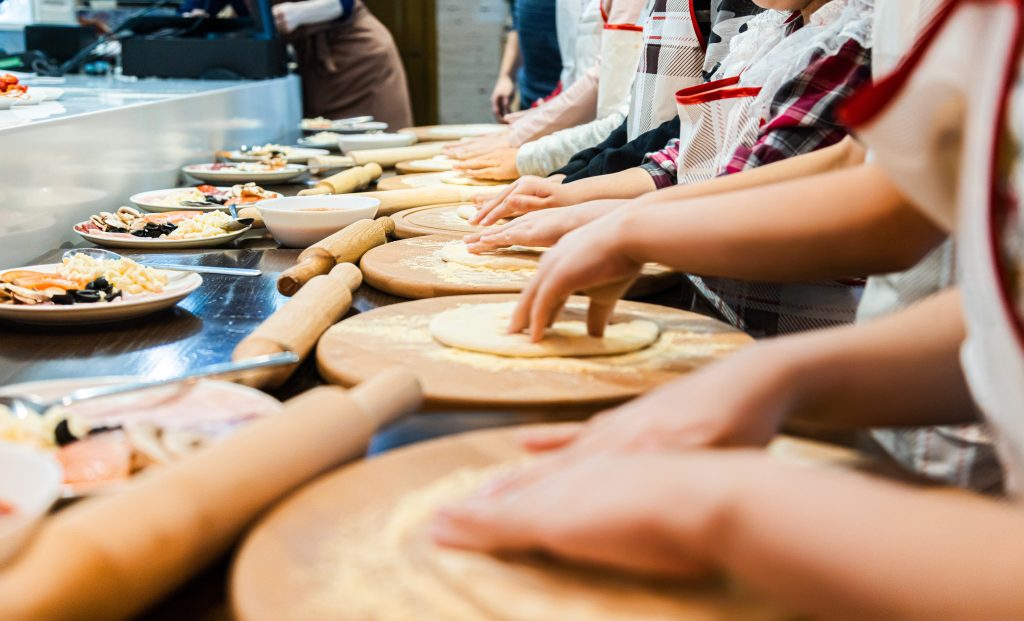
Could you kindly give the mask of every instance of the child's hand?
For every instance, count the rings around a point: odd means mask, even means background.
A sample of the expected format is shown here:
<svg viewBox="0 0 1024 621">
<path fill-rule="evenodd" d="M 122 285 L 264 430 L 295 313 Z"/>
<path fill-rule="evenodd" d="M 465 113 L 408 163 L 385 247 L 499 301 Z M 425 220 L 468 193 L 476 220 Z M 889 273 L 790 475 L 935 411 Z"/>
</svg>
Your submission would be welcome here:
<svg viewBox="0 0 1024 621">
<path fill-rule="evenodd" d="M 614 200 L 602 200 L 556 209 L 549 209 L 528 213 L 505 224 L 497 226 L 465 236 L 464 240 L 470 252 L 479 253 L 491 251 L 511 246 L 548 247 L 552 246 L 568 233 L 612 211 L 622 205 L 624 201 Z"/>
<path fill-rule="evenodd" d="M 528 330 L 532 341 L 540 341 L 546 327 L 552 323 L 570 296 L 581 291 L 590 297 L 587 319 L 588 331 L 592 336 L 601 336 L 618 300 L 629 288 L 641 270 L 643 264 L 633 260 L 624 251 L 624 223 L 627 210 L 617 210 L 565 236 L 542 256 L 537 274 L 527 285 L 513 314 L 509 329 L 510 334 Z"/>
<path fill-rule="evenodd" d="M 527 176 L 520 179 L 494 197 L 483 201 L 477 213 L 470 223 L 476 225 L 489 226 L 502 219 L 514 217 L 535 211 L 574 204 L 574 199 L 570 187 L 550 180 L 532 176 Z"/>
<path fill-rule="evenodd" d="M 493 150 L 482 156 L 467 160 L 455 165 L 454 169 L 464 173 L 472 178 L 497 181 L 511 181 L 517 179 L 521 176 L 516 165 L 516 156 L 518 148 L 506 148 Z"/>
</svg>

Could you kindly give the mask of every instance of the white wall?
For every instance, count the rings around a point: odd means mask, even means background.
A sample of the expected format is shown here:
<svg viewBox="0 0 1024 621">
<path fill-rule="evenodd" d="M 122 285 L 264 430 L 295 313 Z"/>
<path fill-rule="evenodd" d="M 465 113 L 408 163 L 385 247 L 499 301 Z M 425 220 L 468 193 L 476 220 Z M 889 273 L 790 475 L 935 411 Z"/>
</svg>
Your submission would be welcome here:
<svg viewBox="0 0 1024 621">
<path fill-rule="evenodd" d="M 483 122 L 493 121 L 489 99 L 500 64 L 505 27 L 509 19 L 509 6 L 506 0 L 437 0 L 438 74 L 439 78 L 439 108 L 440 122 L 445 124 Z"/>
</svg>

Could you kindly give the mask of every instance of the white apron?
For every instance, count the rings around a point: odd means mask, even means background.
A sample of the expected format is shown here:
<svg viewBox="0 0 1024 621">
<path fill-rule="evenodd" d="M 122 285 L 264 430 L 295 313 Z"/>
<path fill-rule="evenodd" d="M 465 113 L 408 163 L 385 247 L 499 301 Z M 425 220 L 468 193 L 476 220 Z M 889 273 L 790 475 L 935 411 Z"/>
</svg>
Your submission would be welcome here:
<svg viewBox="0 0 1024 621">
<path fill-rule="evenodd" d="M 556 22 L 559 46 L 562 51 L 562 71 L 560 77 L 560 81 L 563 91 L 579 80 L 596 63 L 600 53 L 602 26 L 600 0 L 556 0 Z"/>
<path fill-rule="evenodd" d="M 632 87 L 630 108 L 627 120 L 627 136 L 630 141 L 674 117 L 676 113 L 674 95 L 679 90 L 702 83 L 705 44 L 698 28 L 692 0 L 649 0 L 647 19 L 643 27 L 644 40 L 641 58 Z"/>
<path fill-rule="evenodd" d="M 976 45 L 991 52 L 985 62 L 988 81 L 971 92 L 975 103 L 969 110 L 958 205 L 958 242 L 961 248 L 962 286 L 968 337 L 960 353 L 972 393 L 998 438 L 997 446 L 1006 472 L 1008 493 L 1018 496 L 1024 483 L 1024 302 L 1021 272 L 1024 267 L 1024 228 L 1021 224 L 1021 194 L 1024 190 L 1024 126 L 1024 87 L 1021 62 L 1023 9 L 1019 1 L 1008 1 L 964 4 L 955 17 L 983 23 L 988 31 Z"/>
<path fill-rule="evenodd" d="M 873 156 L 906 195 L 936 222 L 950 230 L 957 226 L 957 204 L 965 205 L 963 190 L 985 176 L 964 138 L 976 135 L 985 118 L 995 118 L 988 93 L 999 92 L 1012 24 L 1013 2 L 951 1 L 944 6 L 894 73 L 852 99 L 841 117 L 871 147 Z M 961 455 L 946 454 L 945 457 L 962 459 L 964 469 L 986 449 L 987 437 L 978 427 L 967 427 L 960 433 L 943 434 L 950 447 L 961 449 Z M 928 473 L 930 468 L 943 466 L 939 461 L 923 462 L 918 458 L 926 451 L 927 431 L 916 437 L 917 445 L 892 437 L 889 442 L 902 442 L 902 450 L 911 449 L 915 468 Z M 969 474 L 972 480 L 989 480 L 992 473 L 977 472 Z M 975 277 L 972 283 L 965 283 L 965 293 L 980 285 Z M 965 294 L 969 307 L 977 301 L 973 293 Z M 963 262 L 966 250 L 961 236 L 959 254 Z M 980 158 L 986 165 L 990 158 Z"/>
<path fill-rule="evenodd" d="M 628 104 L 642 53 L 644 49 L 644 28 L 636 24 L 609 23 L 608 13 L 603 2 L 600 2 L 600 9 L 603 26 L 600 41 L 600 72 L 598 91 L 597 114 L 596 118 L 600 119 L 617 113 L 624 114 L 628 112 Z"/>
<path fill-rule="evenodd" d="M 677 184 L 692 184 L 710 180 L 720 174 L 730 160 L 732 155 L 739 146 L 753 143 L 757 138 L 759 127 L 759 117 L 753 113 L 753 102 L 761 91 L 760 87 L 740 87 L 738 76 L 715 81 L 676 92 L 677 111 L 681 121 L 679 151 L 677 162 Z"/>
</svg>

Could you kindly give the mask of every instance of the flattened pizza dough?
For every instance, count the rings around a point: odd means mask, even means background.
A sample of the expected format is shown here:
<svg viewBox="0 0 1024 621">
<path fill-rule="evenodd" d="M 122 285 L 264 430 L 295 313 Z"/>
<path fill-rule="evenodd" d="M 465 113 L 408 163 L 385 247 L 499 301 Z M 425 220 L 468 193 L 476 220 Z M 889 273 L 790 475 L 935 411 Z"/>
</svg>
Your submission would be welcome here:
<svg viewBox="0 0 1024 621">
<path fill-rule="evenodd" d="M 455 171 L 450 171 L 441 175 L 441 179 L 443 183 L 453 185 L 486 187 L 502 185 L 506 185 L 507 182 L 479 179 L 468 176 L 461 172 Z"/>
<path fill-rule="evenodd" d="M 517 246 L 481 254 L 474 254 L 469 252 L 465 243 L 461 241 L 454 241 L 446 244 L 438 251 L 440 258 L 447 263 L 453 263 L 479 269 L 506 270 L 536 269 L 538 265 L 542 248 L 530 248 Z"/>
<path fill-rule="evenodd" d="M 457 160 L 452 159 L 442 155 L 427 159 L 410 161 L 402 163 L 404 169 L 414 172 L 444 172 L 453 170 Z"/>
<path fill-rule="evenodd" d="M 559 320 L 546 330 L 544 339 L 538 343 L 531 343 L 527 334 L 508 334 L 507 329 L 515 302 L 491 304 L 464 305 L 440 313 L 434 317 L 429 326 L 431 336 L 443 345 L 454 348 L 508 357 L 530 358 L 545 357 L 585 357 L 623 354 L 647 348 L 658 340 L 660 329 L 657 323 L 646 320 L 635 320 L 611 324 L 606 329 L 604 338 L 588 336 L 585 322 L 578 320 Z"/>
</svg>

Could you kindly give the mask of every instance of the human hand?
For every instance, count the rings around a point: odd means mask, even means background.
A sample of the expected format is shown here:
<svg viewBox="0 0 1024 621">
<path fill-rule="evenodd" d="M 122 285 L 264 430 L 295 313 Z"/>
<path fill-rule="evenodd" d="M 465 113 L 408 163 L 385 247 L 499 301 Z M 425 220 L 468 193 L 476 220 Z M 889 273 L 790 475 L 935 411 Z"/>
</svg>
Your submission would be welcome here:
<svg viewBox="0 0 1024 621">
<path fill-rule="evenodd" d="M 208 12 L 201 8 L 196 8 L 182 14 L 182 17 L 190 18 L 191 17 L 209 17 Z"/>
<path fill-rule="evenodd" d="M 748 454 L 722 454 L 699 452 L 680 454 L 607 455 L 569 464 L 514 489 L 487 487 L 465 501 L 442 509 L 434 520 L 432 532 L 435 540 L 443 545 L 484 552 L 542 551 L 574 562 L 649 574 L 696 577 L 711 569 L 725 507 L 738 485 L 762 458 Z"/>
<path fill-rule="evenodd" d="M 624 203 L 619 200 L 598 200 L 562 208 L 541 210 L 525 214 L 505 224 L 482 230 L 465 236 L 464 240 L 470 252 L 481 253 L 511 246 L 549 247 L 554 245 L 566 234 L 614 210 Z"/>
<path fill-rule="evenodd" d="M 504 116 L 503 120 L 505 123 L 510 125 L 515 123 L 529 113 L 529 110 L 520 110 L 518 111 L 509 113 Z"/>
<path fill-rule="evenodd" d="M 461 160 L 470 159 L 486 155 L 495 150 L 513 147 L 510 132 L 504 131 L 497 133 L 478 137 L 465 139 L 445 147 L 444 154 L 449 157 Z"/>
<path fill-rule="evenodd" d="M 485 155 L 458 163 L 453 168 L 471 177 L 478 179 L 500 181 L 511 181 L 519 178 L 520 174 L 516 165 L 517 148 L 496 149 Z"/>
<path fill-rule="evenodd" d="M 489 226 L 504 218 L 509 218 L 544 209 L 567 206 L 575 203 L 574 195 L 570 186 L 534 176 L 521 177 L 521 178 L 492 198 L 482 199 L 478 212 L 469 222 L 474 225 Z"/>
<path fill-rule="evenodd" d="M 537 272 L 524 289 L 510 321 L 509 333 L 518 333 L 527 330 L 532 342 L 540 342 L 546 328 L 551 325 L 570 296 L 581 291 L 590 298 L 587 316 L 587 332 L 593 336 L 602 336 L 617 302 L 629 288 L 642 269 L 642 264 L 629 257 L 624 250 L 626 223 L 625 210 L 617 210 L 566 235 L 554 246 L 542 255 Z"/>
<path fill-rule="evenodd" d="M 491 99 L 492 111 L 496 120 L 500 123 L 504 116 L 511 112 L 511 105 L 515 91 L 515 82 L 508 75 L 503 75 L 498 78 L 491 95 Z"/>
<path fill-rule="evenodd" d="M 520 435 L 520 441 L 527 450 L 558 455 L 560 461 L 576 460 L 599 454 L 656 451 L 683 451 L 709 447 L 724 448 L 767 445 L 779 430 L 787 414 L 796 408 L 802 392 L 798 374 L 782 361 L 786 359 L 773 345 L 754 345 L 623 405 L 600 414 L 583 423 L 538 426 L 525 429 Z"/>
<path fill-rule="evenodd" d="M 277 31 L 283 34 L 289 34 L 301 26 L 300 19 L 301 10 L 299 6 L 300 2 L 285 2 L 273 6 L 272 11 Z"/>
</svg>

